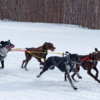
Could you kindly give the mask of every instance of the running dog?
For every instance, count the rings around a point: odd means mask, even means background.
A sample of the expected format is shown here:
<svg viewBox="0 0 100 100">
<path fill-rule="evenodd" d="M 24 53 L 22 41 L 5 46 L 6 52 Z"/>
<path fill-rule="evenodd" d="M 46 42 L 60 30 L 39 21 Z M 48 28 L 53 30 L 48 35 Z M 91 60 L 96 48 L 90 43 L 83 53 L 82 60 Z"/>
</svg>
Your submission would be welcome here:
<svg viewBox="0 0 100 100">
<path fill-rule="evenodd" d="M 32 57 L 35 57 L 38 61 L 40 64 L 41 65 L 45 66 L 44 65 L 44 64 L 48 51 L 49 50 L 54 51 L 56 49 L 53 45 L 53 44 L 49 42 L 45 42 L 43 45 L 37 48 L 27 48 L 25 49 L 34 53 L 30 54 L 27 52 L 25 52 L 26 59 L 24 60 L 23 60 L 21 68 L 25 68 L 25 70 L 28 70 L 27 67 L 28 62 L 30 61 Z M 44 62 L 41 61 L 42 57 L 44 60 Z M 24 64 L 25 64 L 25 65 L 24 66 Z"/>
<path fill-rule="evenodd" d="M 6 41 L 1 41 L 0 44 L 0 55 L 1 67 L 0 68 L 3 69 L 4 67 L 4 60 L 7 55 L 8 52 L 12 50 L 10 49 L 15 47 L 14 46 L 10 41 L 10 40 Z"/>
<path fill-rule="evenodd" d="M 54 56 L 50 57 L 46 60 L 43 68 L 39 75 L 37 77 L 39 78 L 43 73 L 49 69 L 52 69 L 52 71 L 55 67 L 56 66 L 60 71 L 65 72 L 68 79 L 71 85 L 74 90 L 78 90 L 77 89 L 74 85 L 71 79 L 69 74 L 70 70 L 71 70 L 77 74 L 78 78 L 82 79 L 80 78 L 82 78 L 76 70 L 75 66 L 77 65 L 75 64 L 81 64 L 81 61 L 78 55 L 76 54 L 71 54 L 67 52 L 66 53 L 66 57 L 62 57 Z"/>
<path fill-rule="evenodd" d="M 80 67 L 80 66 L 85 70 L 86 70 L 88 75 L 90 75 L 93 79 L 99 83 L 100 83 L 100 79 L 98 79 L 99 70 L 97 68 L 98 61 L 100 61 L 100 52 L 96 47 L 95 50 L 96 52 L 91 53 L 88 55 L 83 56 L 85 55 L 79 55 L 80 58 L 82 63 L 81 64 L 81 65 L 76 64 L 76 69 L 79 73 Z M 72 78 L 75 82 L 77 82 L 74 78 L 74 76 L 77 74 L 73 73 Z M 95 75 L 92 73 L 92 69 L 96 71 L 96 74 Z M 65 76 L 65 81 L 66 79 L 66 74 Z"/>
</svg>

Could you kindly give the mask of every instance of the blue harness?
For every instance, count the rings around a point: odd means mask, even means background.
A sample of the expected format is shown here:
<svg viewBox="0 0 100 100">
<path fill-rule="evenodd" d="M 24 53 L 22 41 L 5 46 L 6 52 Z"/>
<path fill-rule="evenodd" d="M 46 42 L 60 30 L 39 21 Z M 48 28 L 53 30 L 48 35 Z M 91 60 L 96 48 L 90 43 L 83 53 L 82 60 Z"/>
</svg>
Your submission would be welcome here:
<svg viewBox="0 0 100 100">
<path fill-rule="evenodd" d="M 72 70 L 73 68 L 75 64 L 76 63 L 73 63 L 70 59 L 69 63 L 68 61 L 65 56 L 63 59 L 61 59 L 57 64 L 53 57 L 52 58 L 52 59 L 54 63 L 54 65 L 58 66 L 57 67 L 61 72 L 65 72 L 60 66 L 61 62 L 62 63 L 62 67 L 65 66 L 65 63 L 68 62 L 67 65 L 69 65 L 71 68 Z"/>
</svg>

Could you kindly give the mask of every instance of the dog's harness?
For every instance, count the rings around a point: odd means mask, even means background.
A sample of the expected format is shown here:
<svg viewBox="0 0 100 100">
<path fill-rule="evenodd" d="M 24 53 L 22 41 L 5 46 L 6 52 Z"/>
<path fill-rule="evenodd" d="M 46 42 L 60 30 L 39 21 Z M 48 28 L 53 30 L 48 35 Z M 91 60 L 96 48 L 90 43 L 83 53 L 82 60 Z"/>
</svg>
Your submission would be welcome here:
<svg viewBox="0 0 100 100">
<path fill-rule="evenodd" d="M 88 60 L 91 61 L 90 57 L 89 59 L 89 54 L 88 56 L 82 59 L 81 61 L 83 64 L 83 62 Z"/>
<path fill-rule="evenodd" d="M 52 59 L 55 65 L 58 66 L 59 66 L 60 63 L 64 60 L 66 59 L 64 58 L 58 62 L 58 65 L 52 56 Z"/>
<path fill-rule="evenodd" d="M 2 56 L 6 56 L 8 51 L 8 49 L 7 49 L 3 47 L 4 48 L 0 48 L 0 55 Z"/>
<path fill-rule="evenodd" d="M 7 55 L 7 51 L 8 52 L 6 48 L 1 48 L 0 46 L 0 61 L 4 60 Z"/>
<path fill-rule="evenodd" d="M 46 50 L 42 48 L 44 47 L 41 46 L 35 50 L 37 51 L 41 50 L 40 51 Z"/>
<path fill-rule="evenodd" d="M 87 60 L 91 61 L 90 57 L 89 59 L 89 54 L 88 56 L 82 59 L 81 62 L 82 62 L 81 66 L 84 70 L 88 70 L 82 65 L 84 61 L 89 61 Z"/>
<path fill-rule="evenodd" d="M 98 62 L 94 60 L 92 60 L 91 64 L 92 62 L 93 66 L 94 68 L 95 66 L 97 63 Z"/>
<path fill-rule="evenodd" d="M 65 56 L 63 59 L 62 59 L 57 63 L 54 58 L 53 56 L 52 59 L 52 60 L 55 66 L 57 66 L 57 67 L 60 71 L 65 72 L 61 67 L 59 67 L 62 62 L 63 62 L 66 67 L 66 65 L 65 64 L 69 65 L 71 68 L 72 69 L 74 65 L 75 64 L 71 61 L 69 62 L 66 58 Z M 66 62 L 67 62 L 68 63 L 66 63 Z"/>
<path fill-rule="evenodd" d="M 38 51 L 42 51 L 41 52 L 46 50 L 42 48 L 44 47 L 43 46 L 38 47 L 37 49 L 35 49 L 33 54 L 35 55 L 33 55 L 36 59 L 40 59 L 37 57 L 36 58 Z M 30 51 L 32 50 L 29 48 L 25 48 Z M 43 58 L 44 58 L 46 54 L 45 52 Z"/>
<path fill-rule="evenodd" d="M 40 49 L 41 52 L 45 50 L 44 48 L 43 50 L 43 46 L 40 46 L 37 50 L 36 48 L 37 53 Z M 43 58 L 44 58 L 46 54 L 45 52 Z M 37 56 L 36 59 L 38 59 Z M 36 52 L 35 55 L 37 54 Z"/>
<path fill-rule="evenodd" d="M 42 46 L 39 47 L 39 48 L 35 50 L 35 56 L 40 49 L 41 53 L 43 50 L 42 51 Z M 37 51 L 37 52 L 36 53 L 36 51 Z"/>
<path fill-rule="evenodd" d="M 65 71 L 60 68 L 59 67 L 60 63 L 65 60 L 67 59 L 64 58 L 57 63 L 56 62 L 52 56 L 52 60 L 53 60 L 55 66 L 57 66 L 57 67 L 60 71 L 64 72 Z"/>
<path fill-rule="evenodd" d="M 88 70 L 82 65 L 84 61 L 90 61 L 93 65 L 94 68 L 97 63 L 96 61 L 90 59 L 89 56 L 88 54 L 88 56 L 84 58 L 81 60 L 82 64 L 81 65 L 84 70 Z"/>
</svg>

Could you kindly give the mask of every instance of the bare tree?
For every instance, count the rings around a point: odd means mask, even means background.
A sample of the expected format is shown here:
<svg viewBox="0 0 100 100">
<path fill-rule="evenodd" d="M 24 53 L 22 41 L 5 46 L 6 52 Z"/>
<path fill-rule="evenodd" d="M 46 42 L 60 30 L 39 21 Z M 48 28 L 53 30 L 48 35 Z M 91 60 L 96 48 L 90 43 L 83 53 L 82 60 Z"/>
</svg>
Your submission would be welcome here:
<svg viewBox="0 0 100 100">
<path fill-rule="evenodd" d="M 80 26 L 87 27 L 93 29 L 100 29 L 100 10 L 100 1 L 98 0 L 0 0 L 0 19 L 8 19 L 16 21 L 22 21 L 35 22 L 39 22 L 56 23 L 60 23 L 75 24 Z"/>
</svg>

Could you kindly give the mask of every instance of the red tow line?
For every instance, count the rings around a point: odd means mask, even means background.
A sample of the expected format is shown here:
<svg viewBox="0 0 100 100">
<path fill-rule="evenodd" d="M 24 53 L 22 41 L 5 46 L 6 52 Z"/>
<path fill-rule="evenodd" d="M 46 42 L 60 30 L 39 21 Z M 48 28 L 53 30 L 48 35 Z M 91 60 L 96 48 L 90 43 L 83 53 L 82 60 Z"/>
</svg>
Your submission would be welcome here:
<svg viewBox="0 0 100 100">
<path fill-rule="evenodd" d="M 14 49 L 16 50 L 12 49 L 12 51 L 21 51 L 28 52 L 32 50 L 24 50 Z M 38 50 L 42 51 L 42 47 L 41 46 L 35 50 L 35 56 L 37 54 L 36 51 L 38 52 Z"/>
<path fill-rule="evenodd" d="M 30 50 L 13 50 L 12 48 L 12 51 L 21 51 L 28 52 Z"/>
</svg>

